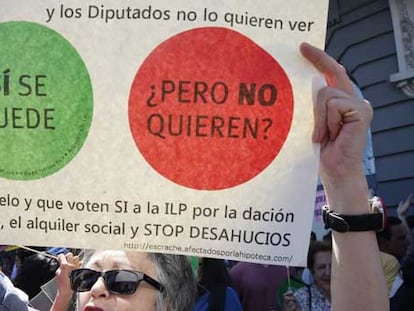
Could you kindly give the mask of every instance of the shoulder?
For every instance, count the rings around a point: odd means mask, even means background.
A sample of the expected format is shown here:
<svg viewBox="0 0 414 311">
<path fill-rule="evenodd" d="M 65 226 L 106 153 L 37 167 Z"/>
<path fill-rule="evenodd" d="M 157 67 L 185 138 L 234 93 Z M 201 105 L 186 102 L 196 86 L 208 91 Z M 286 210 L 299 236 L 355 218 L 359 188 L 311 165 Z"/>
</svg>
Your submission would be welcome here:
<svg viewBox="0 0 414 311">
<path fill-rule="evenodd" d="M 315 305 L 317 306 L 324 305 L 326 300 L 321 291 L 313 284 L 311 285 L 307 285 L 301 288 L 294 292 L 294 296 L 303 309 L 309 306 L 309 302 L 311 301 L 313 307 Z"/>
<path fill-rule="evenodd" d="M 28 310 L 28 296 L 24 292 L 17 288 L 15 288 L 11 281 L 2 273 L 0 273 L 0 286 L 1 290 L 0 295 L 1 300 L 0 301 L 0 310 L 20 310 L 18 311 Z"/>
<path fill-rule="evenodd" d="M 229 273 L 237 274 L 242 273 L 245 269 L 246 265 L 244 263 L 240 262 L 232 266 L 230 270 L 229 269 Z"/>
<path fill-rule="evenodd" d="M 239 300 L 238 295 L 234 288 L 228 286 L 227 288 L 226 286 L 226 299 Z"/>
<path fill-rule="evenodd" d="M 309 295 L 310 289 L 311 291 L 311 286 L 307 285 L 305 286 L 304 286 L 295 291 L 294 294 L 295 298 L 297 299 L 305 297 L 307 298 Z"/>
<path fill-rule="evenodd" d="M 330 303 L 319 288 L 313 284 L 310 287 L 311 294 L 311 298 L 312 310 L 323 310 L 330 309 Z"/>
<path fill-rule="evenodd" d="M 230 287 L 226 287 L 225 298 L 225 307 L 227 311 L 241 311 L 243 310 L 237 294 L 235 290 L 234 289 Z M 210 292 L 206 292 L 206 293 L 199 297 L 196 302 L 194 306 L 193 311 L 208 311 L 209 309 L 209 300 Z"/>
<path fill-rule="evenodd" d="M 226 287 L 226 310 L 233 311 L 243 310 L 238 296 L 235 290 L 231 287 Z"/>
<path fill-rule="evenodd" d="M 295 291 L 293 295 L 299 304 L 302 310 L 306 310 L 309 309 L 309 300 L 310 286 L 305 286 Z"/>
<path fill-rule="evenodd" d="M 209 298 L 209 292 L 207 292 L 205 293 L 197 299 L 192 310 L 195 311 L 207 311 L 209 308 L 208 304 Z"/>
<path fill-rule="evenodd" d="M 233 290 L 235 289 L 229 286 L 227 286 L 226 289 L 226 295 L 231 296 L 236 296 L 237 298 L 237 294 L 235 290 Z"/>
</svg>

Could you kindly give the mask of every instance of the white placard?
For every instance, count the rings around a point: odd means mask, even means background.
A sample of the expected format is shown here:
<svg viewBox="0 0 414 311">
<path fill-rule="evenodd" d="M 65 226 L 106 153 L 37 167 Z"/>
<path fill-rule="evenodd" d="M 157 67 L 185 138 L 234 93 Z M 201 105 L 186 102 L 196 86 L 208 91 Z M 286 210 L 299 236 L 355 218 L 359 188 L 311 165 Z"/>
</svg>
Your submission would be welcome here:
<svg viewBox="0 0 414 311">
<path fill-rule="evenodd" d="M 282 265 L 305 266 L 316 190 L 319 149 L 310 141 L 313 121 L 311 80 L 317 73 L 299 54 L 299 44 L 305 41 L 323 48 L 325 36 L 328 1 L 205 1 L 162 0 L 144 1 L 56 1 L 2 0 L 0 15 L 0 213 L 0 244 L 45 245 L 96 248 L 116 248 L 222 258 Z"/>
</svg>

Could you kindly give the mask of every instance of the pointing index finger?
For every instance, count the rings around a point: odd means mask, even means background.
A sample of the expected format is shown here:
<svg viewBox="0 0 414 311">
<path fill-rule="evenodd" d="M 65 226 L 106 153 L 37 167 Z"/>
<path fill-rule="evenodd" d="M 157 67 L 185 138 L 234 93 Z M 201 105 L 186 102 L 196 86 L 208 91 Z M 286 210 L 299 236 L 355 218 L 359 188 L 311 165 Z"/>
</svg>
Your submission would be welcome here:
<svg viewBox="0 0 414 311">
<path fill-rule="evenodd" d="M 300 48 L 301 54 L 312 63 L 314 67 L 324 74 L 327 80 L 328 86 L 335 87 L 344 91 L 347 93 L 354 95 L 354 90 L 351 82 L 348 76 L 344 67 L 339 64 L 331 57 L 323 51 L 307 43 L 301 43 Z"/>
</svg>

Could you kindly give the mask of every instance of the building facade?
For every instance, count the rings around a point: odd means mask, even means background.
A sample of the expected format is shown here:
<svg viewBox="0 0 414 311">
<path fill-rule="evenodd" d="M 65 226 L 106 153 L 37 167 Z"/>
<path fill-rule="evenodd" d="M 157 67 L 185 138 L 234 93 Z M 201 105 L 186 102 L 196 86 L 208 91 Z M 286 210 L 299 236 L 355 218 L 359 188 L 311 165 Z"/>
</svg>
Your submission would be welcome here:
<svg viewBox="0 0 414 311">
<path fill-rule="evenodd" d="M 410 193 L 414 193 L 414 0 L 331 0 L 329 10 L 326 43 L 326 50 L 345 67 L 365 98 L 372 103 L 374 110 L 374 117 L 371 128 L 373 153 L 375 164 L 375 174 L 369 178 L 370 185 L 375 193 L 383 198 L 390 214 L 394 214 L 399 202 L 406 199 Z"/>
</svg>

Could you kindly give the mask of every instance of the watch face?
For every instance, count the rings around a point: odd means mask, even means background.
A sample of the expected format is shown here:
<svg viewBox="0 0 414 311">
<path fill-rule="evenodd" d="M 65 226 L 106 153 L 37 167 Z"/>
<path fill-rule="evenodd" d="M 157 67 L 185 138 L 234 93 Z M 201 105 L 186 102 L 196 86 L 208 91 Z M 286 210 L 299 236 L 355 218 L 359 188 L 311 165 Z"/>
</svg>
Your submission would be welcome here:
<svg viewBox="0 0 414 311">
<path fill-rule="evenodd" d="M 380 231 L 384 230 L 386 223 L 386 209 L 382 199 L 378 196 L 374 196 L 369 200 L 371 211 L 371 213 L 376 214 L 382 214 L 382 220 L 381 227 L 376 230 Z"/>
<path fill-rule="evenodd" d="M 374 196 L 369 200 L 370 206 L 372 213 L 384 213 L 385 211 L 383 202 L 381 198 L 377 196 Z"/>
</svg>

